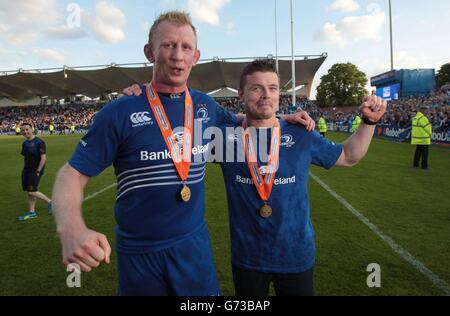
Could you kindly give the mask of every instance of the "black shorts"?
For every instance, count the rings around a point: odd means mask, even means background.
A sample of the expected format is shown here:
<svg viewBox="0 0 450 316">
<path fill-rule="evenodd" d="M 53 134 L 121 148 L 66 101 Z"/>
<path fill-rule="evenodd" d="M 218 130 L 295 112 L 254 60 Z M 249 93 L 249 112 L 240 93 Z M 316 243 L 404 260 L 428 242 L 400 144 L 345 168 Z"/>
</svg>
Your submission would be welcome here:
<svg viewBox="0 0 450 316">
<path fill-rule="evenodd" d="M 41 178 L 43 174 L 42 173 L 38 176 L 36 172 L 32 172 L 23 170 L 25 171 L 22 171 L 22 187 L 23 191 L 30 192 L 34 192 L 38 191 L 38 186 Z"/>
<path fill-rule="evenodd" d="M 313 275 L 313 268 L 303 272 L 297 273 L 266 273 L 257 271 L 242 269 L 232 265 L 233 278 L 236 296 L 268 296 L 270 284 L 272 282 L 277 296 L 314 296 Z"/>
</svg>

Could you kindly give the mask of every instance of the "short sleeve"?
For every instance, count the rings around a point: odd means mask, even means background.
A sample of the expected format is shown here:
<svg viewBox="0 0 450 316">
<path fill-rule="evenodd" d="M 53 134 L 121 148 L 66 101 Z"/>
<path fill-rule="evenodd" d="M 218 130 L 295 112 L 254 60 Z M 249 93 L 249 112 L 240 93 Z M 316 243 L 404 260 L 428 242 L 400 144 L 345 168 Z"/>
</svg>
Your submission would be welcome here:
<svg viewBox="0 0 450 316">
<path fill-rule="evenodd" d="M 323 167 L 326 169 L 328 169 L 335 165 L 340 156 L 342 152 L 343 148 L 341 144 L 337 144 L 333 142 L 326 139 L 317 132 L 314 132 L 310 134 L 312 138 L 311 149 L 311 160 L 312 164 Z"/>
<path fill-rule="evenodd" d="M 39 155 L 45 155 L 46 153 L 46 145 L 44 141 L 41 141 L 39 145 Z"/>
<path fill-rule="evenodd" d="M 111 108 L 114 104 L 109 104 L 96 114 L 94 121 L 87 133 L 79 142 L 74 153 L 70 159 L 69 164 L 81 173 L 90 177 L 98 175 L 105 169 L 112 164 L 116 156 L 119 147 L 120 137 L 117 126 L 119 123 L 116 117 L 116 113 Z"/>
</svg>

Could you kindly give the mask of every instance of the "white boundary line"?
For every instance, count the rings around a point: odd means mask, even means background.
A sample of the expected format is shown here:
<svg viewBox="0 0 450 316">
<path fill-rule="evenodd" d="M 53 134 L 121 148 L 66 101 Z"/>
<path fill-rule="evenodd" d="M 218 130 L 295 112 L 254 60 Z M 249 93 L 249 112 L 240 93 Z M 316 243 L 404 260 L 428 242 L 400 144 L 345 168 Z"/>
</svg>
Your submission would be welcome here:
<svg viewBox="0 0 450 316">
<path fill-rule="evenodd" d="M 437 275 L 412 255 L 405 249 L 398 244 L 390 237 L 383 233 L 377 226 L 372 223 L 363 215 L 355 208 L 350 204 L 342 197 L 334 191 L 326 184 L 316 176 L 310 172 L 310 176 L 323 188 L 335 198 L 372 231 L 379 237 L 386 242 L 389 246 L 391 248 L 405 260 L 413 266 L 417 270 L 425 276 L 437 287 L 441 290 L 448 296 L 450 296 L 450 286 L 443 280 Z"/>
<path fill-rule="evenodd" d="M 114 183 L 102 189 L 87 196 L 83 199 L 83 202 L 85 202 L 90 199 L 91 199 L 100 194 L 116 186 L 116 183 Z"/>
</svg>

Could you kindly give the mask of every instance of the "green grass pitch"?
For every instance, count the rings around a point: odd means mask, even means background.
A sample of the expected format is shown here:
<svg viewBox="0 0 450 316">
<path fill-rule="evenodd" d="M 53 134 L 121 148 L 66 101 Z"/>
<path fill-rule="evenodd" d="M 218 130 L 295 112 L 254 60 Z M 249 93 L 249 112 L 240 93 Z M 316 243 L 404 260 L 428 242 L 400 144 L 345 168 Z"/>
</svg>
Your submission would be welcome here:
<svg viewBox="0 0 450 316">
<path fill-rule="evenodd" d="M 355 168 L 335 168 L 328 171 L 312 166 L 311 171 L 388 236 L 422 263 L 445 283 L 450 285 L 450 150 L 433 146 L 430 150 L 430 171 L 411 168 L 414 147 L 407 144 L 399 144 L 380 139 L 374 139 L 368 154 Z M 66 284 L 67 272 L 61 262 L 61 252 L 52 217 L 46 213 L 46 204 L 37 202 L 38 218 L 24 222 L 17 222 L 17 216 L 27 210 L 26 195 L 21 191 L 20 174 L 23 162 L 20 152 L 23 137 L 1 137 L 0 142 L 0 177 L 1 181 L 0 200 L 0 295 L 115 295 L 117 282 L 116 267 L 116 256 L 113 252 L 111 265 L 103 265 L 89 273 L 81 274 L 81 288 L 68 288 Z M 434 284 L 392 249 L 315 181 L 310 177 L 309 186 L 312 219 L 316 234 L 317 255 L 315 271 L 315 289 L 317 295 L 445 295 L 444 291 Z M 219 165 L 209 164 L 207 168 L 206 187 L 207 217 L 222 294 L 234 295 L 230 264 L 229 236 L 225 188 Z M 113 188 L 85 202 L 83 208 L 85 221 L 90 228 L 106 234 L 112 246 L 114 245 L 114 231 L 113 208 L 115 189 Z M 39 190 L 50 196 L 55 174 L 71 154 L 80 135 L 62 136 L 46 136 L 48 160 L 45 173 Z M 115 182 L 113 172 L 110 167 L 98 177 L 91 179 L 85 191 L 85 196 L 96 192 Z M 369 273 L 365 270 L 369 263 L 378 263 L 381 268 L 381 288 L 370 288 L 365 284 Z M 328 132 L 328 138 L 341 143 L 348 135 Z"/>
</svg>

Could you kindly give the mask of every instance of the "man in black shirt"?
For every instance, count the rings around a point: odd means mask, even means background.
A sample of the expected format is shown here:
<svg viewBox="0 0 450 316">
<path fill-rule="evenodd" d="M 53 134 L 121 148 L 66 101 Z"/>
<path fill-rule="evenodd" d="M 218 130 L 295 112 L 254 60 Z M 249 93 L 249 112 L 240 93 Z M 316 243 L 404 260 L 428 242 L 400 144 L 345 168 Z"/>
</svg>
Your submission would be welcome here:
<svg viewBox="0 0 450 316">
<path fill-rule="evenodd" d="M 52 213 L 51 204 L 51 200 L 44 194 L 38 191 L 39 182 L 44 172 L 46 159 L 46 146 L 44 141 L 33 134 L 32 126 L 28 122 L 21 125 L 22 135 L 27 139 L 23 142 L 21 154 L 24 156 L 24 168 L 22 171 L 22 185 L 23 191 L 27 192 L 28 197 L 29 211 L 18 218 L 21 221 L 36 218 L 38 213 L 35 210 L 36 199 L 40 199 L 44 201 L 48 204 L 48 211 L 50 215 Z"/>
</svg>

